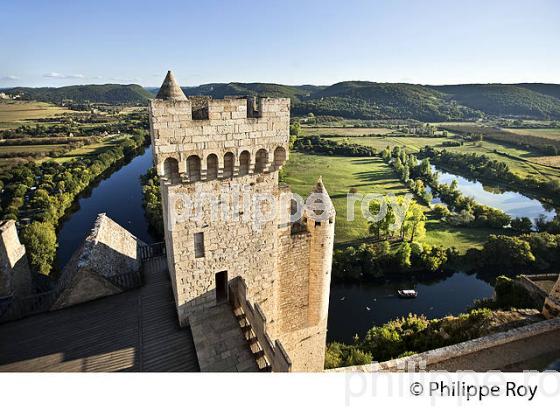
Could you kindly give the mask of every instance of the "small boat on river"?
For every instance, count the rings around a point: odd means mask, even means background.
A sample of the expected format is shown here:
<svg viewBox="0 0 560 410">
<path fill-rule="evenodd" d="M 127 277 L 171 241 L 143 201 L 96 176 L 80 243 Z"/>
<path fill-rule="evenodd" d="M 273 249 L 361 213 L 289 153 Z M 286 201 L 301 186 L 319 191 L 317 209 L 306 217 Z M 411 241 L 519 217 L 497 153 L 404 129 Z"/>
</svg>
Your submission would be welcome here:
<svg viewBox="0 0 560 410">
<path fill-rule="evenodd" d="M 404 298 L 416 298 L 417 296 L 417 292 L 414 290 L 398 290 L 398 293 L 399 297 Z"/>
</svg>

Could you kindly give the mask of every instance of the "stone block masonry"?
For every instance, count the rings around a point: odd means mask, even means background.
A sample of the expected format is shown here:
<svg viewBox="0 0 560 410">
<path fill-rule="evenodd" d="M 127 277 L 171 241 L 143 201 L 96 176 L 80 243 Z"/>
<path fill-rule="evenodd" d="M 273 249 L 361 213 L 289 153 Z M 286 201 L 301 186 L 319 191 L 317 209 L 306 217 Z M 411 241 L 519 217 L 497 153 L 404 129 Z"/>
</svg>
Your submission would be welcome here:
<svg viewBox="0 0 560 410">
<path fill-rule="evenodd" d="M 291 203 L 282 200 L 290 191 L 278 185 L 278 172 L 288 158 L 290 103 L 286 98 L 234 97 L 217 100 L 206 98 L 190 98 L 185 95 L 169 72 L 157 97 L 150 102 L 149 113 L 155 165 L 160 178 L 168 264 L 180 325 L 186 325 L 194 313 L 198 319 L 227 297 L 232 280 L 241 279 L 246 286 L 246 298 L 259 308 L 266 321 L 266 337 L 279 342 L 291 362 L 290 371 L 323 371 L 334 228 L 334 208 L 328 198 L 329 220 L 317 222 L 316 215 L 305 213 L 296 230 L 290 221 Z M 220 204 L 232 218 L 215 218 L 215 209 L 210 205 L 203 205 L 196 218 L 180 218 L 199 197 L 218 196 Z M 255 224 L 253 216 L 267 208 L 251 199 L 264 195 L 274 199 L 276 205 L 274 217 Z M 242 186 L 242 191 L 234 194 L 235 200 L 225 202 L 219 194 Z M 312 192 L 322 192 L 328 196 L 320 180 Z"/>
<path fill-rule="evenodd" d="M 24 245 L 20 243 L 16 227 L 15 221 L 12 220 L 0 221 L 0 297 L 17 296 L 24 296 L 30 294 L 32 290 L 32 279 Z"/>
</svg>

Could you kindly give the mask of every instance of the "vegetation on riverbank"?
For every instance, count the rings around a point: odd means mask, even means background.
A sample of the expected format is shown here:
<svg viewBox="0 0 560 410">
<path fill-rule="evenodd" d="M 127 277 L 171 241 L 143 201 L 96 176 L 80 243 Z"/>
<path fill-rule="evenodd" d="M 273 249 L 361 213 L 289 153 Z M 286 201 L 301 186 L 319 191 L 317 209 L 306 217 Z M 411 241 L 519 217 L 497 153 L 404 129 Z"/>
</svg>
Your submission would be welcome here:
<svg viewBox="0 0 560 410">
<path fill-rule="evenodd" d="M 1 219 L 15 219 L 22 230 L 22 240 L 26 247 L 32 267 L 38 272 L 46 275 L 50 273 L 56 250 L 55 232 L 60 221 L 79 195 L 108 170 L 120 161 L 133 155 L 148 142 L 147 133 L 144 129 L 137 129 L 135 134 L 126 138 L 118 145 L 111 147 L 95 157 L 84 156 L 65 163 L 47 161 L 40 164 L 30 162 L 18 165 L 0 174 L 0 184 L 2 191 L 0 198 Z"/>
<path fill-rule="evenodd" d="M 156 172 L 156 168 L 152 166 L 145 175 L 141 177 L 141 181 L 143 194 L 143 205 L 146 217 L 150 228 L 158 238 L 162 239 L 164 235 L 163 210 L 162 211 L 161 196 L 159 182 L 159 178 Z"/>
<path fill-rule="evenodd" d="M 512 311 L 495 311 L 485 308 L 481 308 L 456 316 L 448 316 L 431 320 L 423 316 L 413 314 L 393 320 L 379 326 L 374 326 L 362 337 L 356 337 L 353 343 L 347 344 L 336 342 L 328 344 L 325 359 L 325 369 L 366 364 L 376 361 L 381 362 L 451 345 L 487 335 L 499 331 L 524 325 L 529 321 L 534 320 L 529 314 Z"/>
</svg>

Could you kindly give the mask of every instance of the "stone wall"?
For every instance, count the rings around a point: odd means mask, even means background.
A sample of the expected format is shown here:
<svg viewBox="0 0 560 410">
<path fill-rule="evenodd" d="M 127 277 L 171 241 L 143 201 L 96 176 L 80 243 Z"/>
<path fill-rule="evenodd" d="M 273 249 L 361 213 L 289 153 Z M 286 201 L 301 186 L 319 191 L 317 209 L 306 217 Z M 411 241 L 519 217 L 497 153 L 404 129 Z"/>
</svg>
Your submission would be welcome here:
<svg viewBox="0 0 560 410">
<path fill-rule="evenodd" d="M 385 362 L 339 368 L 327 370 L 331 372 L 356 372 L 405 371 L 412 372 L 426 370 L 438 370 L 457 371 L 462 370 L 485 371 L 498 369 L 495 363 L 492 367 L 488 367 L 482 362 L 477 362 L 475 356 L 496 349 L 497 351 L 517 342 L 556 334 L 560 329 L 560 318 L 551 320 L 546 320 L 525 326 L 471 340 L 453 345 L 402 358 L 390 360 Z M 520 361 L 531 357 L 534 352 L 526 351 L 518 352 L 518 356 L 507 357 L 499 367 L 505 367 L 515 361 Z M 462 357 L 469 357 L 470 368 L 453 368 L 450 363 Z M 550 352 L 558 349 L 557 345 L 548 346 Z"/>
<path fill-rule="evenodd" d="M 15 221 L 12 220 L 0 221 L 0 297 L 11 296 L 9 295 L 22 296 L 30 294 L 32 290 L 32 280 L 31 273 L 27 259 L 25 247 L 20 243 L 16 227 Z"/>
<path fill-rule="evenodd" d="M 545 300 L 548 295 L 546 291 L 538 285 L 538 280 L 542 278 L 547 278 L 553 275 L 521 275 L 514 281 L 520 286 L 524 288 L 529 294 L 529 295 L 534 302 L 534 306 L 537 307 L 543 306 Z"/>
<path fill-rule="evenodd" d="M 129 288 L 140 285 L 141 268 L 142 264 L 138 247 L 147 245 L 133 235 L 104 214 L 100 213 L 91 232 L 82 245 L 74 254 L 63 270 L 58 283 L 60 295 L 50 309 L 54 310 L 120 293 Z"/>
</svg>

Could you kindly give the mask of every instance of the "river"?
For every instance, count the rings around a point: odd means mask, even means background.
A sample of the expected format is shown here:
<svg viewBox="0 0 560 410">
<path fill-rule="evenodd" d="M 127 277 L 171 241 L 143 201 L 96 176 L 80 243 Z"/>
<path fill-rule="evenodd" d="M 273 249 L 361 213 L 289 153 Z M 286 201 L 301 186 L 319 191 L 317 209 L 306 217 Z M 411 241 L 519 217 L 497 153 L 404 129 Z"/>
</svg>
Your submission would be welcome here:
<svg viewBox="0 0 560 410">
<path fill-rule="evenodd" d="M 545 208 L 541 202 L 514 191 L 491 190 L 480 182 L 475 180 L 470 180 L 461 176 L 443 171 L 432 165 L 433 172 L 437 171 L 439 174 L 438 183 L 451 184 L 453 180 L 457 180 L 458 186 L 458 190 L 463 194 L 472 198 L 480 204 L 500 209 L 513 218 L 520 217 L 527 217 L 533 221 L 541 215 L 545 216 L 547 220 L 553 219 L 556 214 L 555 209 Z M 440 198 L 434 198 L 433 203 L 441 203 Z"/>
<path fill-rule="evenodd" d="M 135 235 L 144 242 L 151 243 L 155 241 L 149 230 L 148 222 L 145 217 L 142 202 L 142 191 L 140 176 L 144 175 L 152 165 L 152 150 L 149 146 L 142 153 L 123 165 L 117 170 L 101 180 L 80 197 L 77 205 L 73 206 L 69 214 L 64 220 L 58 232 L 58 240 L 59 244 L 56 257 L 56 267 L 60 269 L 66 264 L 74 252 L 81 244 L 92 228 L 98 213 L 105 213 L 112 219 Z"/>
<path fill-rule="evenodd" d="M 339 341 L 349 343 L 356 333 L 361 337 L 374 325 L 379 325 L 399 317 L 406 316 L 410 313 L 422 314 L 429 318 L 437 318 L 450 314 L 454 315 L 465 312 L 475 299 L 490 298 L 493 294 L 493 286 L 471 274 L 456 272 L 450 276 L 428 281 L 421 280 L 393 281 L 380 285 L 366 283 L 354 284 L 331 284 L 328 324 L 328 341 Z M 397 296 L 397 289 L 416 289 L 418 296 L 413 299 L 402 299 Z"/>
</svg>

